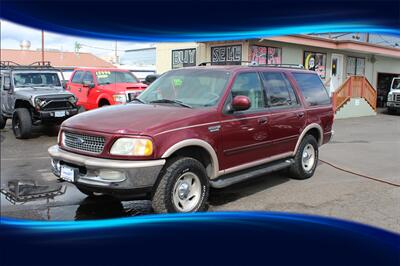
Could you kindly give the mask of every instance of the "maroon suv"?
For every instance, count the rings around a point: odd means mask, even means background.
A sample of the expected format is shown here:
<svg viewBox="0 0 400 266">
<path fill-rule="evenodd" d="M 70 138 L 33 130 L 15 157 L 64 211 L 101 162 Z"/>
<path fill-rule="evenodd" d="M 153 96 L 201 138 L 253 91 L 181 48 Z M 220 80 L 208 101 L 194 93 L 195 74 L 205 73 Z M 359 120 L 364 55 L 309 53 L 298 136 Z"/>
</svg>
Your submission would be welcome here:
<svg viewBox="0 0 400 266">
<path fill-rule="evenodd" d="M 109 194 L 124 198 L 151 199 L 155 212 L 189 212 L 205 210 L 210 186 L 214 188 L 220 188 L 277 170 L 287 169 L 290 178 L 305 179 L 313 176 L 318 160 L 318 147 L 330 140 L 332 134 L 333 112 L 329 96 L 317 73 L 296 68 L 249 66 L 204 66 L 169 71 L 160 77 L 133 102 L 80 114 L 65 121 L 60 130 L 58 144 L 49 149 L 54 174 L 64 180 L 74 183 L 80 191 L 88 195 Z"/>
</svg>

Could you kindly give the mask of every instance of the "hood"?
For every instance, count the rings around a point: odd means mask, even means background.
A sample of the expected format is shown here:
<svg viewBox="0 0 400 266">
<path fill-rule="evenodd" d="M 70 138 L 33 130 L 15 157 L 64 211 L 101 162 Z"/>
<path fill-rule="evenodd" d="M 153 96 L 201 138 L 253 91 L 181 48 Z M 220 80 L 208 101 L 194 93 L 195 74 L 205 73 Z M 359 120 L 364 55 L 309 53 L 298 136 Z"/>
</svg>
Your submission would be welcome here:
<svg viewBox="0 0 400 266">
<path fill-rule="evenodd" d="M 94 131 L 115 134 L 136 134 L 151 135 L 166 130 L 172 129 L 183 126 L 188 126 L 201 120 L 201 117 L 206 118 L 209 114 L 209 108 L 195 109 L 180 107 L 161 105 L 157 105 L 134 103 L 111 106 L 88 111 L 70 118 L 65 121 L 62 126 L 81 130 Z"/>
<path fill-rule="evenodd" d="M 148 87 L 146 86 L 148 85 L 141 83 L 117 83 L 112 85 L 115 85 L 115 90 L 123 92 L 123 91 L 136 90 L 143 90 Z"/>
<path fill-rule="evenodd" d="M 38 88 L 20 88 L 14 92 L 18 95 L 28 99 L 30 98 L 34 98 L 40 96 L 53 96 L 68 97 L 72 95 L 74 95 L 73 94 L 67 91 L 66 91 L 62 88 L 40 87 L 36 87 Z"/>
</svg>

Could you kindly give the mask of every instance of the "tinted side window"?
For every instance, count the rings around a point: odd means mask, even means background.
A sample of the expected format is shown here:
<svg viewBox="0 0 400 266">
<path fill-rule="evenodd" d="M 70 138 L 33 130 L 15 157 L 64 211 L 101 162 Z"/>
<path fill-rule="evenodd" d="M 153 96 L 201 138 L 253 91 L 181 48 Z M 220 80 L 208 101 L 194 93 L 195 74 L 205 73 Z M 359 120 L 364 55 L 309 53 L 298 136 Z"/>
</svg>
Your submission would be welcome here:
<svg viewBox="0 0 400 266">
<path fill-rule="evenodd" d="M 93 74 L 92 76 L 91 72 L 87 71 L 86 73 L 85 71 L 85 74 L 83 78 L 83 79 L 82 83 L 83 82 L 87 81 L 86 82 L 94 83 Z M 75 79 L 75 76 L 74 77 Z"/>
<path fill-rule="evenodd" d="M 253 72 L 248 73 L 240 73 L 236 78 L 232 87 L 231 92 L 232 98 L 238 95 L 248 96 L 251 102 L 251 106 L 249 110 L 255 110 L 260 109 L 265 107 L 265 103 L 263 90 L 261 84 L 258 74 Z"/>
<path fill-rule="evenodd" d="M 298 102 L 292 87 L 290 83 L 282 73 L 276 72 L 264 72 L 263 74 L 265 86 L 267 88 L 267 92 L 268 106 L 274 107 L 281 106 L 285 106 L 296 105 Z"/>
<path fill-rule="evenodd" d="M 84 73 L 83 71 L 76 71 L 71 81 L 73 83 L 81 83 L 82 81 L 82 80 Z"/>
<path fill-rule="evenodd" d="M 311 106 L 316 105 L 320 105 L 329 104 L 330 100 L 329 95 L 322 82 L 317 74 L 305 73 L 292 73 L 307 103 L 311 105 Z"/>
</svg>

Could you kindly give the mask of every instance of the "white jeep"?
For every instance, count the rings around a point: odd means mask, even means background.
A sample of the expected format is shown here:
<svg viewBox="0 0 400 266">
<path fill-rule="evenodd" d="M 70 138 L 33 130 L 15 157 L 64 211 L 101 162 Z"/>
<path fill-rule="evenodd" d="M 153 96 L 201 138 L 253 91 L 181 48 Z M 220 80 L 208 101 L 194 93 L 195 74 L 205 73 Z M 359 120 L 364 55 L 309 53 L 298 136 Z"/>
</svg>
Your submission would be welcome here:
<svg viewBox="0 0 400 266">
<path fill-rule="evenodd" d="M 400 77 L 396 77 L 392 80 L 390 92 L 388 93 L 387 104 L 388 112 L 391 113 L 395 113 L 395 112 L 400 110 Z"/>
</svg>

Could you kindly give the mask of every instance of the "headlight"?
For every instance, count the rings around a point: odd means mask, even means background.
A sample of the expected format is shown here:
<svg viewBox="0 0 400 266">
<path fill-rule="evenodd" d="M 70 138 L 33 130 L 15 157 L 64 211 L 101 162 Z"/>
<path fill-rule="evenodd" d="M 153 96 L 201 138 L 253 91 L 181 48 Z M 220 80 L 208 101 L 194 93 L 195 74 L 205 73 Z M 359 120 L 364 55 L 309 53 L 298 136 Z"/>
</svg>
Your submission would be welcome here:
<svg viewBox="0 0 400 266">
<path fill-rule="evenodd" d="M 35 98 L 35 104 L 37 107 L 41 107 L 45 102 L 46 101 L 39 98 Z"/>
<path fill-rule="evenodd" d="M 117 102 L 122 103 L 126 103 L 127 99 L 126 101 L 126 95 L 122 94 L 114 94 L 113 97 L 114 101 Z"/>
<path fill-rule="evenodd" d="M 110 151 L 111 154 L 116 155 L 138 156 L 150 156 L 153 152 L 153 145 L 152 141 L 148 139 L 130 138 L 119 138 L 113 145 Z"/>
<path fill-rule="evenodd" d="M 393 101 L 393 93 L 389 93 L 388 96 L 388 101 Z"/>
<path fill-rule="evenodd" d="M 68 98 L 68 101 L 73 104 L 75 104 L 77 102 L 77 98 L 73 96 L 72 96 Z"/>
</svg>

